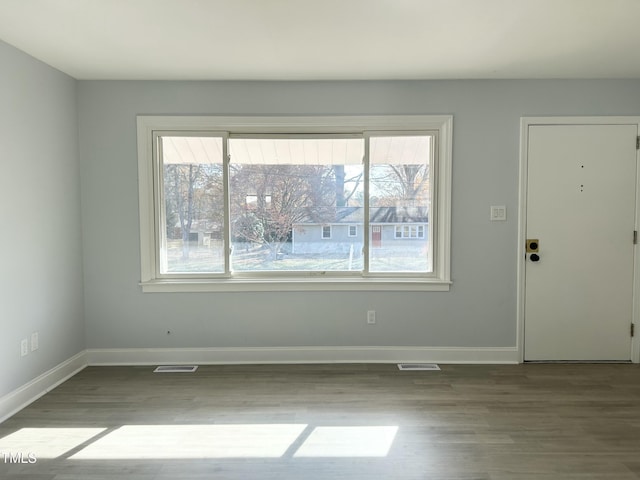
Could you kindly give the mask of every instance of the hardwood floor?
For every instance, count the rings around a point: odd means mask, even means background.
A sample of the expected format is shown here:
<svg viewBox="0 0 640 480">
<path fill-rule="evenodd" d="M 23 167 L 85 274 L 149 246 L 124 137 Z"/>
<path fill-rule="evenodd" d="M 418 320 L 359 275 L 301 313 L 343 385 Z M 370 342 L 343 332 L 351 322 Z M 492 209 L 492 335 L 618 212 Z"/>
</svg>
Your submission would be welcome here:
<svg viewBox="0 0 640 480">
<path fill-rule="evenodd" d="M 400 372 L 395 365 L 306 365 L 202 366 L 192 374 L 154 374 L 151 367 L 89 367 L 0 425 L 0 480 L 99 480 L 120 478 L 130 480 L 278 479 L 521 480 L 628 480 L 640 478 L 640 365 L 565 365 L 526 364 L 503 366 L 441 365 L 442 371 Z M 23 463 L 16 463 L 20 452 Z"/>
</svg>

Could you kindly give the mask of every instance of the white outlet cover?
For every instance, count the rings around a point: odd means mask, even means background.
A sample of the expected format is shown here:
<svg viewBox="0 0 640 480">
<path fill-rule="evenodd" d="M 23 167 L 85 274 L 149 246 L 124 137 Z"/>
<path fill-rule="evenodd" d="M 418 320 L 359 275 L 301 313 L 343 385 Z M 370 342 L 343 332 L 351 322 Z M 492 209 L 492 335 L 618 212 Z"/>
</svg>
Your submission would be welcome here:
<svg viewBox="0 0 640 480">
<path fill-rule="evenodd" d="M 31 335 L 31 350 L 32 352 L 38 350 L 39 346 L 39 336 L 38 332 L 33 332 Z"/>
<path fill-rule="evenodd" d="M 23 339 L 21 342 L 21 356 L 25 356 L 28 355 L 29 351 L 29 346 L 28 339 Z"/>
</svg>

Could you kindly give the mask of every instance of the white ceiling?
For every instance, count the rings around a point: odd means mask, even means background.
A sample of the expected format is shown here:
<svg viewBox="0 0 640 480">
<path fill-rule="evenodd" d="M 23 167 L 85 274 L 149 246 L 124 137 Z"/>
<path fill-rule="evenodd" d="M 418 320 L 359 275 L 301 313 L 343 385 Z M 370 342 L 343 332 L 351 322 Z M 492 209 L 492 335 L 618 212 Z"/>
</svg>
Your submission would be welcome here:
<svg viewBox="0 0 640 480">
<path fill-rule="evenodd" d="M 640 78 L 640 0 L 0 0 L 0 39 L 78 79 L 299 80 L 523 78 Z"/>
</svg>

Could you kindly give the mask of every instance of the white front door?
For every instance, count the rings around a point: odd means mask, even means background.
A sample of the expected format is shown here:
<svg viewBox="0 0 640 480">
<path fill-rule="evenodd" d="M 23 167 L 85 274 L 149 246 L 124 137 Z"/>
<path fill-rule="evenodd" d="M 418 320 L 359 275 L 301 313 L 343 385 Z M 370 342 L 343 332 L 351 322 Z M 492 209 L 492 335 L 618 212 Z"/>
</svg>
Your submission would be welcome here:
<svg viewBox="0 0 640 480">
<path fill-rule="evenodd" d="M 537 252 L 526 253 L 524 308 L 524 360 L 622 360 L 630 360 L 633 298 L 635 207 L 636 203 L 637 125 L 528 125 L 527 167 L 526 238 L 537 241 Z"/>
</svg>

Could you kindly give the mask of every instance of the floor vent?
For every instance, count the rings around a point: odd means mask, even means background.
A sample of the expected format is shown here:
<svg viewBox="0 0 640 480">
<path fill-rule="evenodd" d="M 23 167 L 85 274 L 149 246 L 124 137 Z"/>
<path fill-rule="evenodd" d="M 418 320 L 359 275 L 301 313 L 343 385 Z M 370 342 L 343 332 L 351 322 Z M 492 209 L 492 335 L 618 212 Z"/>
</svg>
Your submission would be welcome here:
<svg viewBox="0 0 640 480">
<path fill-rule="evenodd" d="M 399 370 L 425 371 L 439 371 L 440 367 L 436 364 L 432 363 L 399 363 L 398 366 Z"/>
<path fill-rule="evenodd" d="M 198 366 L 184 365 L 179 365 L 175 366 L 158 366 L 154 371 L 154 373 L 191 373 L 197 370 Z"/>
</svg>

